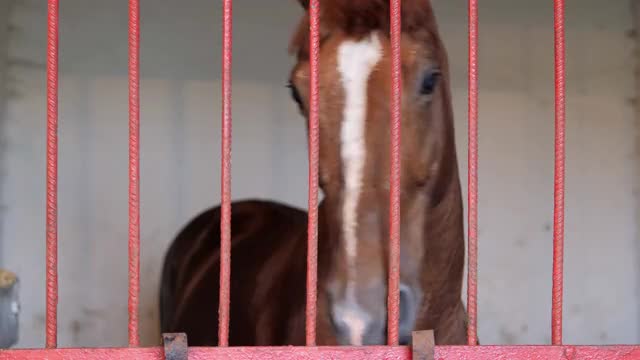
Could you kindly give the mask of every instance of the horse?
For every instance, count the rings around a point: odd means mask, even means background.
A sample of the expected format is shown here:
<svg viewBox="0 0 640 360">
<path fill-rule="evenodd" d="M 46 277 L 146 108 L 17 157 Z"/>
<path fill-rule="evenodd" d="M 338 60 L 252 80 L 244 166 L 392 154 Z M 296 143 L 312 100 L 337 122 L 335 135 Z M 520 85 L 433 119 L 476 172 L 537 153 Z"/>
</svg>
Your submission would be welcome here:
<svg viewBox="0 0 640 360">
<path fill-rule="evenodd" d="M 391 64 L 389 0 L 323 0 L 320 11 L 319 102 L 320 157 L 318 182 L 324 196 L 318 208 L 318 290 L 317 345 L 382 345 L 386 339 L 386 307 L 388 270 Z M 411 331 L 432 329 L 438 345 L 466 344 L 467 318 L 461 295 L 465 251 L 461 192 L 455 143 L 448 60 L 430 0 L 403 0 L 402 5 L 402 30 L 401 181 L 401 245 L 399 334 L 401 345 L 411 344 Z M 306 281 L 307 215 L 303 210 L 270 200 L 246 200 L 232 202 L 231 299 L 229 341 L 230 346 L 265 346 L 304 345 Z M 218 296 L 220 249 L 220 207 L 205 211 L 192 220 L 179 233 L 165 255 L 160 290 L 161 332 L 185 332 L 193 346 L 213 346 L 217 345 Z M 303 118 L 309 119 L 309 1 L 298 0 L 305 12 L 290 42 L 290 52 L 297 60 L 291 71 L 288 86 Z"/>
</svg>

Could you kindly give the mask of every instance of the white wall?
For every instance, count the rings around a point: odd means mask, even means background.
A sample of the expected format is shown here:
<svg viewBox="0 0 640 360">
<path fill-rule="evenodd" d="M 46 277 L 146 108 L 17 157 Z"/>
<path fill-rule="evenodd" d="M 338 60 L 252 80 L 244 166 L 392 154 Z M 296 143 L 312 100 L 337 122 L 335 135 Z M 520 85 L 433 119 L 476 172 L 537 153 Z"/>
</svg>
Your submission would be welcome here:
<svg viewBox="0 0 640 360">
<path fill-rule="evenodd" d="M 6 122 L 6 108 L 7 98 L 6 87 L 1 84 L 6 84 L 8 77 L 8 66 L 7 62 L 8 52 L 9 30 L 9 19 L 10 9 L 14 1 L 4 1 L 0 3 L 0 184 L 2 184 L 5 176 L 5 136 L 4 126 Z M 4 224 L 4 202 L 2 196 L 2 191 L 0 191 L 0 234 L 2 234 L 2 228 Z M 0 267 L 3 262 L 3 243 L 0 237 Z"/>
<path fill-rule="evenodd" d="M 482 343 L 544 343 L 549 341 L 553 147 L 553 61 L 551 4 L 521 0 L 489 0 L 481 2 L 480 103 L 480 336 Z M 568 94 L 565 337 L 567 343 L 632 343 L 640 341 L 637 200 L 631 192 L 637 181 L 636 124 L 630 99 L 634 96 L 632 42 L 625 34 L 631 27 L 628 1 L 569 0 L 567 8 Z M 59 326 L 61 346 L 116 346 L 126 344 L 127 166 L 127 0 L 61 2 L 60 177 L 60 303 Z M 156 296 L 162 257 L 168 243 L 186 220 L 219 200 L 220 34 L 220 2 L 191 0 L 188 7 L 176 1 L 158 0 L 142 4 L 142 332 L 144 345 L 158 343 Z M 237 1 L 234 5 L 234 107 L 233 198 L 266 197 L 306 207 L 306 143 L 303 123 L 284 88 L 292 60 L 286 53 L 290 33 L 300 12 L 292 1 Z M 22 282 L 21 347 L 40 347 L 44 340 L 44 270 L 45 82 L 44 71 L 46 4 L 41 0 L 24 0 L 11 13 L 10 73 L 7 130 L 7 177 L 1 188 L 6 207 L 2 236 L 6 267 L 18 273 Z M 455 107 L 463 183 L 466 176 L 466 0 L 436 2 L 440 25 L 452 60 Z"/>
</svg>

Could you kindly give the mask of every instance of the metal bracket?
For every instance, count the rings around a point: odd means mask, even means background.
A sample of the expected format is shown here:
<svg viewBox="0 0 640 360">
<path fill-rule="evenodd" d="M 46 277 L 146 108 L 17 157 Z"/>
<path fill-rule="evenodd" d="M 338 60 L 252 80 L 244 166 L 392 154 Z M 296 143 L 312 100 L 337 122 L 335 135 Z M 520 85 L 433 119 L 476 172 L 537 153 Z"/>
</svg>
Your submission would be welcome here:
<svg viewBox="0 0 640 360">
<path fill-rule="evenodd" d="M 188 360 L 188 344 L 187 337 L 186 333 L 163 333 L 162 335 L 164 348 L 165 360 Z"/>
<path fill-rule="evenodd" d="M 435 360 L 435 345 L 434 330 L 425 330 L 423 331 L 416 331 L 412 332 L 412 359 L 417 360 Z"/>
</svg>

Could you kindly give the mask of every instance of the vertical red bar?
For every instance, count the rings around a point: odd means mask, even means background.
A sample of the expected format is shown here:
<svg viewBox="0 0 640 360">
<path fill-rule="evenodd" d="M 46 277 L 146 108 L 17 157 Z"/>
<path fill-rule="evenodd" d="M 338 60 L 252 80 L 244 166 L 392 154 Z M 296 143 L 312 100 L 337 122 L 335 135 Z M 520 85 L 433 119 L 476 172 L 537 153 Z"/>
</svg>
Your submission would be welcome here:
<svg viewBox="0 0 640 360">
<path fill-rule="evenodd" d="M 307 271 L 306 322 L 306 346 L 316 346 L 317 287 L 317 254 L 318 238 L 317 234 L 318 214 L 318 179 L 319 157 L 319 120 L 318 116 L 319 110 L 319 70 L 319 0 L 310 0 L 309 4 L 310 20 L 310 102 L 309 125 L 309 172 L 308 211 L 308 238 Z"/>
<path fill-rule="evenodd" d="M 565 159 L 565 45 L 564 22 L 564 0 L 554 0 L 554 31 L 555 53 L 555 165 L 554 198 L 554 225 L 553 268 L 552 311 L 552 345 L 562 345 L 562 315 L 563 293 L 563 258 L 564 236 L 564 203 Z"/>
<path fill-rule="evenodd" d="M 468 85 L 469 89 L 468 102 L 468 275 L 467 308 L 469 320 L 468 327 L 468 345 L 477 345 L 477 258 L 478 254 L 477 233 L 478 167 L 478 66 L 477 60 L 478 42 L 478 17 L 477 0 L 469 0 L 468 5 L 468 25 L 469 29 L 468 40 L 469 53 L 468 72 Z"/>
<path fill-rule="evenodd" d="M 231 154 L 232 132 L 232 71 L 232 0 L 223 0 L 223 50 L 222 73 L 222 138 L 221 161 L 221 207 L 222 211 L 221 218 L 221 251 L 220 274 L 219 309 L 219 327 L 218 332 L 219 346 L 228 346 L 229 327 L 230 299 L 231 223 Z"/>
<path fill-rule="evenodd" d="M 139 123 L 140 119 L 139 100 L 139 42 L 140 38 L 139 11 L 139 0 L 129 0 L 129 66 L 128 70 L 129 84 L 129 197 L 128 201 L 129 207 L 129 238 L 128 242 L 129 260 L 129 285 L 128 308 L 129 318 L 128 322 L 129 340 L 129 346 L 134 347 L 139 346 L 139 327 L 138 323 L 139 301 L 140 248 L 140 214 L 139 185 Z"/>
<path fill-rule="evenodd" d="M 58 141 L 57 137 L 58 125 L 58 6 L 58 0 L 48 0 L 47 85 L 47 122 L 46 193 L 46 348 L 57 348 L 57 314 L 58 292 L 57 255 L 57 173 Z"/>
<path fill-rule="evenodd" d="M 401 59 L 401 0 L 391 0 L 390 19 L 391 57 L 392 61 L 391 104 L 391 137 L 390 194 L 390 226 L 388 300 L 388 345 L 398 345 L 399 339 L 398 331 L 399 319 L 399 291 L 400 257 L 400 202 L 401 150 L 401 108 L 402 86 Z"/>
</svg>

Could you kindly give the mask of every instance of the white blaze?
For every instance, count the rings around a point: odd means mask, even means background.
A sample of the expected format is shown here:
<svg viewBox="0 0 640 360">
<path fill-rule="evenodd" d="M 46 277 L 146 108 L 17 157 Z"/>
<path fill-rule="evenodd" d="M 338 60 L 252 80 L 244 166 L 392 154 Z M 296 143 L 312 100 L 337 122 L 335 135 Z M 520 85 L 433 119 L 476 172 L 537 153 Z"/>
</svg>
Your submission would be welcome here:
<svg viewBox="0 0 640 360">
<path fill-rule="evenodd" d="M 370 319 L 364 312 L 357 311 L 358 307 L 355 297 L 355 260 L 357 253 L 357 238 L 356 234 L 357 220 L 357 206 L 361 191 L 364 164 L 366 155 L 365 140 L 365 122 L 367 106 L 367 86 L 370 75 L 376 65 L 382 57 L 382 48 L 377 34 L 373 33 L 359 41 L 345 41 L 339 46 L 337 61 L 345 96 L 341 132 L 341 154 L 345 186 L 342 212 L 343 224 L 343 235 L 348 264 L 348 280 L 346 292 L 347 297 L 346 301 L 351 310 L 345 313 L 344 320 L 349 326 L 352 345 L 361 345 L 366 326 Z"/>
</svg>

